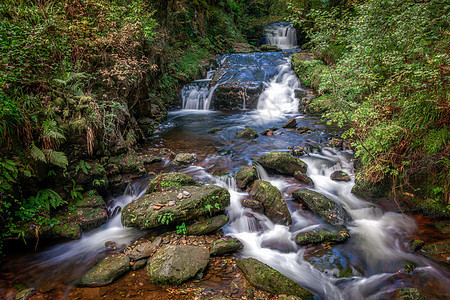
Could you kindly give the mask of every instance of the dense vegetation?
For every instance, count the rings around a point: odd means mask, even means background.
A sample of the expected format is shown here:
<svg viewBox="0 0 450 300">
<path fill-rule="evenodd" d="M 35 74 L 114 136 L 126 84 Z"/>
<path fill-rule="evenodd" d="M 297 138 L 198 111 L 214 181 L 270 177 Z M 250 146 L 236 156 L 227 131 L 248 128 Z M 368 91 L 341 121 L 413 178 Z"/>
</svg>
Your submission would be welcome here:
<svg viewBox="0 0 450 300">
<path fill-rule="evenodd" d="M 448 213 L 450 208 L 450 142 L 449 53 L 450 37 L 449 30 L 450 6 L 444 1 L 433 0 L 429 1 L 369 0 L 365 1 L 300 1 L 290 1 L 291 19 L 308 33 L 310 50 L 317 60 L 298 62 L 297 68 L 308 75 L 310 85 L 317 89 L 320 95 L 312 104 L 326 110 L 324 117 L 348 129 L 345 136 L 354 140 L 354 146 L 363 166 L 360 178 L 373 182 L 391 182 L 394 195 L 409 195 L 413 193 L 430 199 L 421 203 L 422 207 L 437 204 L 437 213 Z"/>
</svg>

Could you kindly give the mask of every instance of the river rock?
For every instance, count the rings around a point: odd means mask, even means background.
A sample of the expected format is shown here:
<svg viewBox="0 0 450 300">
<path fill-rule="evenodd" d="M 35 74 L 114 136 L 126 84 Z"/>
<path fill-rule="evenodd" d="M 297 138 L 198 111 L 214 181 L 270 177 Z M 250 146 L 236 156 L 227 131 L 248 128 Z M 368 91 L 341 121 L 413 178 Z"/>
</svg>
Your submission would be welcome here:
<svg viewBox="0 0 450 300">
<path fill-rule="evenodd" d="M 251 285 L 257 288 L 268 292 L 272 294 L 281 294 L 297 296 L 303 299 L 313 299 L 313 294 L 309 291 L 299 285 L 293 280 L 288 278 L 272 268 L 261 262 L 253 258 L 247 258 L 243 259 L 237 259 L 236 262 L 237 265 Z"/>
<path fill-rule="evenodd" d="M 130 259 L 127 255 L 121 254 L 115 254 L 105 258 L 101 261 L 93 268 L 86 273 L 80 280 L 79 285 L 93 287 L 98 286 L 102 286 L 110 284 L 130 269 Z"/>
<path fill-rule="evenodd" d="M 303 183 L 310 186 L 313 186 L 314 184 L 313 180 L 308 176 L 307 175 L 302 173 L 298 171 L 297 170 L 294 174 L 294 178 Z"/>
<path fill-rule="evenodd" d="M 284 128 L 295 128 L 297 126 L 297 122 L 295 118 L 291 118 L 290 120 L 285 123 L 280 127 Z"/>
<path fill-rule="evenodd" d="M 275 45 L 272 45 L 264 44 L 260 46 L 260 50 L 263 52 L 276 52 L 283 51 Z"/>
<path fill-rule="evenodd" d="M 263 205 L 266 216 L 273 222 L 277 224 L 287 224 L 291 223 L 290 213 L 284 200 L 282 197 L 280 192 L 277 187 L 273 186 L 270 182 L 259 180 L 254 182 L 249 194 L 253 197 Z"/>
<path fill-rule="evenodd" d="M 332 225 L 344 225 L 351 221 L 351 217 L 345 210 L 342 206 L 322 195 L 314 191 L 309 190 L 300 188 L 300 189 L 295 190 L 292 194 L 294 198 L 299 201 L 307 207 L 318 216 L 328 223 Z"/>
<path fill-rule="evenodd" d="M 294 175 L 295 172 L 298 171 L 305 174 L 307 169 L 307 165 L 302 161 L 298 158 L 286 152 L 271 152 L 271 153 L 257 157 L 254 157 L 253 160 L 257 162 L 263 166 L 263 167 L 268 169 L 273 172 L 286 175 Z"/>
<path fill-rule="evenodd" d="M 191 163 L 197 160 L 197 155 L 193 153 L 180 153 L 176 155 L 173 161 L 176 163 L 183 165 L 186 165 Z"/>
<path fill-rule="evenodd" d="M 152 179 L 149 184 L 147 188 L 146 193 L 147 194 L 155 192 L 159 192 L 163 190 L 167 190 L 176 189 L 183 186 L 200 186 L 192 177 L 186 174 L 177 172 L 172 172 L 174 173 L 169 173 L 161 174 Z"/>
<path fill-rule="evenodd" d="M 245 166 L 241 168 L 240 168 L 236 174 L 235 173 L 236 183 L 237 185 L 240 189 L 244 189 L 252 185 L 254 181 L 258 179 L 258 175 L 255 167 L 253 166 Z"/>
<path fill-rule="evenodd" d="M 218 132 L 219 131 L 223 130 L 223 128 L 213 128 L 209 130 L 208 129 L 208 134 L 213 134 Z"/>
<path fill-rule="evenodd" d="M 310 128 L 302 126 L 301 126 L 297 128 L 296 131 L 296 132 L 300 134 L 309 133 L 311 132 Z"/>
<path fill-rule="evenodd" d="M 160 284 L 178 284 L 195 276 L 199 272 L 203 271 L 206 267 L 209 261 L 209 251 L 206 249 L 201 247 L 182 245 L 163 245 L 149 260 L 147 266 L 148 276 L 153 283 Z"/>
<path fill-rule="evenodd" d="M 218 230 L 228 222 L 228 217 L 224 215 L 218 215 L 216 216 L 208 219 L 204 221 L 198 222 L 194 224 L 187 226 L 187 233 L 190 235 L 203 235 L 211 233 Z"/>
<path fill-rule="evenodd" d="M 347 182 L 351 181 L 351 179 L 349 175 L 346 172 L 342 171 L 338 170 L 340 171 L 334 171 L 330 176 L 331 179 L 335 181 L 343 181 Z"/>
<path fill-rule="evenodd" d="M 297 234 L 296 239 L 296 243 L 300 245 L 312 244 L 327 243 L 339 243 L 343 242 L 348 239 L 349 235 L 347 230 L 343 229 L 339 231 L 333 232 L 323 229 L 319 230 L 315 230 L 307 232 L 302 232 Z"/>
<path fill-rule="evenodd" d="M 422 250 L 426 255 L 427 256 L 433 259 L 444 263 L 448 265 L 450 264 L 450 240 L 446 240 L 424 246 Z"/>
<path fill-rule="evenodd" d="M 220 239 L 213 242 L 210 250 L 210 254 L 213 256 L 222 256 L 226 254 L 237 252 L 243 248 L 243 245 L 238 239 L 230 237 L 225 237 Z"/>
<path fill-rule="evenodd" d="M 259 136 L 256 130 L 253 129 L 248 126 L 247 126 L 241 131 L 236 133 L 236 136 L 241 137 L 239 138 L 253 139 L 257 138 Z"/>
<path fill-rule="evenodd" d="M 212 216 L 222 212 L 230 205 L 230 195 L 227 189 L 212 185 L 199 186 L 185 187 L 184 189 L 190 192 L 190 197 L 186 198 L 178 199 L 177 195 L 183 191 L 183 188 L 176 190 L 165 191 L 148 194 L 126 205 L 122 211 L 122 223 L 124 226 L 137 228 L 141 230 L 146 230 L 164 225 L 169 225 L 180 224 L 183 222 L 194 222 L 202 217 Z M 173 206 L 167 205 L 171 201 L 175 201 L 177 205 Z"/>
<path fill-rule="evenodd" d="M 162 241 L 161 237 L 157 237 L 153 242 L 149 241 L 142 241 L 144 242 L 139 241 L 135 242 L 125 253 L 132 261 L 137 261 L 141 259 L 146 258 L 152 255 L 160 245 Z"/>
<path fill-rule="evenodd" d="M 398 300 L 426 300 L 427 298 L 420 290 L 416 288 L 405 287 L 397 289 L 393 294 L 393 298 L 391 299 Z"/>
<path fill-rule="evenodd" d="M 264 214 L 264 207 L 262 203 L 256 200 L 250 199 L 244 199 L 242 202 L 242 206 L 248 208 L 252 209 L 252 210 L 261 214 Z"/>
</svg>

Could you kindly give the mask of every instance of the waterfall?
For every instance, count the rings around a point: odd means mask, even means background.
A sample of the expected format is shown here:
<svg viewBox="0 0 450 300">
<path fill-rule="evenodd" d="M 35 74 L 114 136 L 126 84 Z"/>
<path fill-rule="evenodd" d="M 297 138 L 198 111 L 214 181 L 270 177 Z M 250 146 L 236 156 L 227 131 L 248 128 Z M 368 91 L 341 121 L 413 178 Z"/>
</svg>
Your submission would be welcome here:
<svg viewBox="0 0 450 300">
<path fill-rule="evenodd" d="M 209 109 L 208 101 L 207 101 L 210 93 L 209 84 L 211 81 L 211 79 L 207 78 L 205 79 L 197 80 L 190 84 L 186 85 L 182 88 L 181 95 L 183 100 L 182 109 L 191 109 L 200 110 Z"/>
<path fill-rule="evenodd" d="M 297 36 L 295 28 L 289 23 L 276 23 L 266 26 L 264 31 L 266 40 L 269 45 L 274 45 L 281 49 L 293 49 L 297 47 Z"/>
</svg>

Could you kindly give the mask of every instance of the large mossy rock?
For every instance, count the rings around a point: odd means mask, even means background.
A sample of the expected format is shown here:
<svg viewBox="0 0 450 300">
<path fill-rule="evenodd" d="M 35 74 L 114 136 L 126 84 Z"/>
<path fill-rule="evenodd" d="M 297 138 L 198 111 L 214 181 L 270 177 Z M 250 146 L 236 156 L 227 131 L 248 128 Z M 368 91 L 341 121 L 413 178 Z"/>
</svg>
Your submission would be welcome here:
<svg viewBox="0 0 450 300">
<path fill-rule="evenodd" d="M 230 205 L 230 195 L 227 189 L 212 185 L 186 187 L 169 191 L 157 192 L 151 194 L 147 194 L 125 206 L 122 211 L 122 223 L 124 226 L 137 228 L 141 230 L 146 230 L 164 225 L 170 225 L 193 222 L 197 221 L 201 218 L 216 215 L 223 212 Z M 184 197 L 184 192 L 190 196 Z"/>
<path fill-rule="evenodd" d="M 258 180 L 254 182 L 249 194 L 253 197 L 263 205 L 266 216 L 273 222 L 277 224 L 287 224 L 291 223 L 291 219 L 289 210 L 277 187 L 274 186 L 269 182 L 261 180 Z"/>
<path fill-rule="evenodd" d="M 322 229 L 323 230 L 315 230 L 307 232 L 298 233 L 295 240 L 297 244 L 302 245 L 312 244 L 327 243 L 339 243 L 343 242 L 348 239 L 349 235 L 348 231 L 343 229 L 344 230 L 336 231 L 334 232 Z"/>
<path fill-rule="evenodd" d="M 254 157 L 253 160 L 257 162 L 265 168 L 266 168 L 273 172 L 281 174 L 293 176 L 296 171 L 298 171 L 305 174 L 307 169 L 307 165 L 302 161 L 298 158 L 286 152 L 271 152 L 271 153 L 257 157 Z"/>
<path fill-rule="evenodd" d="M 300 202 L 305 205 L 314 213 L 328 223 L 332 225 L 344 225 L 351 221 L 351 218 L 344 208 L 335 202 L 329 199 L 323 195 L 314 191 L 309 190 L 300 188 L 296 190 L 292 193 L 293 197 Z"/>
<path fill-rule="evenodd" d="M 258 175 L 255 167 L 253 166 L 245 166 L 241 168 L 240 168 L 236 174 L 235 173 L 236 182 L 237 186 L 241 189 L 244 189 L 249 186 L 256 180 L 258 179 Z"/>
<path fill-rule="evenodd" d="M 241 138 L 250 139 L 254 139 L 258 137 L 259 136 L 256 130 L 253 129 L 248 126 L 246 126 L 242 131 L 236 132 L 236 136 Z"/>
<path fill-rule="evenodd" d="M 225 237 L 220 239 L 213 242 L 210 250 L 210 254 L 213 256 L 221 256 L 225 254 L 236 252 L 242 249 L 243 248 L 243 244 L 238 239 L 230 237 Z"/>
<path fill-rule="evenodd" d="M 178 284 L 195 276 L 199 272 L 205 269 L 209 261 L 209 251 L 206 249 L 201 247 L 181 245 L 163 245 L 149 260 L 147 266 L 148 276 L 153 283 L 160 284 Z"/>
<path fill-rule="evenodd" d="M 228 217 L 224 215 L 218 215 L 214 217 L 206 219 L 206 220 L 195 223 L 191 225 L 187 226 L 187 234 L 192 235 L 203 235 L 211 233 L 218 230 L 228 222 Z"/>
<path fill-rule="evenodd" d="M 192 177 L 183 173 L 175 172 L 173 173 L 169 173 L 161 174 L 152 179 L 149 184 L 146 191 L 147 194 L 164 190 L 176 189 L 183 186 L 200 186 Z"/>
<path fill-rule="evenodd" d="M 115 254 L 105 258 L 101 261 L 93 268 L 86 273 L 80 280 L 79 284 L 83 286 L 88 286 L 93 287 L 98 286 L 102 286 L 110 284 L 130 269 L 130 258 L 123 254 Z"/>
<path fill-rule="evenodd" d="M 302 299 L 313 299 L 313 294 L 309 291 L 299 285 L 294 281 L 290 279 L 263 263 L 253 258 L 248 258 L 244 259 L 237 259 L 236 261 L 237 265 L 251 285 L 257 288 L 268 292 L 272 294 L 278 294 L 291 295 L 299 297 Z"/>
</svg>

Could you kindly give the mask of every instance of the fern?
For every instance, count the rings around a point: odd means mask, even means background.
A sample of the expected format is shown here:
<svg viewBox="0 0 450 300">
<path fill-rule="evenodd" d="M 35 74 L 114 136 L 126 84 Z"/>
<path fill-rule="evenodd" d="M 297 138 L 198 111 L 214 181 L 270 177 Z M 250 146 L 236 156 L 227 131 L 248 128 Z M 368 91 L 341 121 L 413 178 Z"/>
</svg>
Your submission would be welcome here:
<svg viewBox="0 0 450 300">
<path fill-rule="evenodd" d="M 52 164 L 60 167 L 64 169 L 64 170 L 67 168 L 68 164 L 68 160 L 66 156 L 63 152 L 57 151 L 48 151 L 47 156 L 48 162 Z"/>
<path fill-rule="evenodd" d="M 36 196 L 32 197 L 29 198 L 29 204 L 30 204 L 32 208 L 43 209 L 46 213 L 50 212 L 50 208 L 54 209 L 65 204 L 67 204 L 67 201 L 62 199 L 60 195 L 58 193 L 51 189 L 49 189 L 39 190 Z"/>
<path fill-rule="evenodd" d="M 44 162 L 47 162 L 46 157 L 43 151 L 36 146 L 35 145 L 33 142 L 31 145 L 30 153 L 32 157 L 36 160 Z"/>
</svg>

